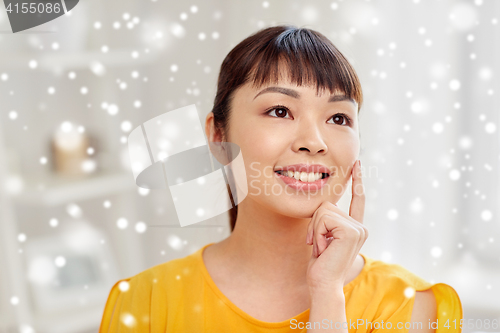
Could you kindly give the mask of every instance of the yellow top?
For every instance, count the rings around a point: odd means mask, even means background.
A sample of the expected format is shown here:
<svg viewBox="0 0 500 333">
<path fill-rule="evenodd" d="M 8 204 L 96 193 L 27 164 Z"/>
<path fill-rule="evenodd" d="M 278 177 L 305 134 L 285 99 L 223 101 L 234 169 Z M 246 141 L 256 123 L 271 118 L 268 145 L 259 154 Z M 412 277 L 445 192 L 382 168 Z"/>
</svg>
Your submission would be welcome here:
<svg viewBox="0 0 500 333">
<path fill-rule="evenodd" d="M 280 322 L 265 322 L 252 317 L 237 307 L 220 291 L 211 278 L 203 262 L 202 251 L 214 243 L 210 243 L 188 256 L 163 263 L 148 269 L 132 277 L 118 281 L 112 288 L 105 307 L 99 333 L 112 332 L 139 332 L 172 333 L 177 332 L 271 332 L 275 333 L 288 332 L 307 332 L 309 309 L 287 320 Z M 414 291 L 421 291 L 431 288 L 436 298 L 438 325 L 436 333 L 461 332 L 460 321 L 463 317 L 462 307 L 459 297 L 453 288 L 443 283 L 432 284 L 415 275 L 399 265 L 372 259 L 360 253 L 365 260 L 365 264 L 360 274 L 343 288 L 346 302 L 346 314 L 349 333 L 377 332 L 386 329 L 391 325 L 392 332 L 408 332 L 414 300 Z M 326 328 L 329 323 L 321 322 L 315 325 Z M 429 322 L 421 324 L 429 326 Z"/>
</svg>

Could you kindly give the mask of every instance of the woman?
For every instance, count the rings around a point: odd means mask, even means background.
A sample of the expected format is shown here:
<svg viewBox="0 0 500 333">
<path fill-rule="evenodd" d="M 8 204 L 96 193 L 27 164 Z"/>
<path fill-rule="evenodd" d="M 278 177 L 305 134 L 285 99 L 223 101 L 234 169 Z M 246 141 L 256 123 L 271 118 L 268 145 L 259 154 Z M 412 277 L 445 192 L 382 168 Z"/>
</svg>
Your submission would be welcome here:
<svg viewBox="0 0 500 333">
<path fill-rule="evenodd" d="M 363 221 L 365 199 L 358 153 L 360 148 L 358 114 L 363 100 L 360 82 L 352 66 L 327 38 L 314 30 L 289 26 L 277 26 L 261 30 L 242 41 L 226 56 L 221 67 L 214 107 L 206 119 L 206 134 L 211 142 L 233 142 L 241 148 L 249 187 L 248 196 L 230 212 L 231 235 L 221 242 L 208 244 L 193 254 L 155 266 L 133 277 L 119 281 L 112 289 L 104 312 L 100 332 L 371 332 L 387 329 L 400 332 L 460 332 L 461 304 L 456 292 L 447 284 L 431 284 L 398 265 L 372 259 L 358 252 L 369 235 Z M 352 198 L 349 215 L 335 205 L 343 194 L 350 179 L 352 179 Z"/>
</svg>

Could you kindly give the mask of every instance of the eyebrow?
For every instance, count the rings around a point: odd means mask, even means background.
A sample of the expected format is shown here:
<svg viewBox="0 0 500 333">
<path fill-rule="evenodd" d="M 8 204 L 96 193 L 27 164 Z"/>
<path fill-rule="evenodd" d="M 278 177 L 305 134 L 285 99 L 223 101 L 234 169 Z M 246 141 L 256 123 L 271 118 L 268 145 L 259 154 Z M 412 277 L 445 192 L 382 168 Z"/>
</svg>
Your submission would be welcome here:
<svg viewBox="0 0 500 333">
<path fill-rule="evenodd" d="M 295 90 L 287 88 L 275 86 L 271 86 L 264 89 L 259 92 L 254 98 L 254 100 L 260 95 L 266 93 L 275 92 L 283 94 L 290 96 L 294 98 L 300 99 L 300 94 Z M 356 104 L 356 102 L 352 99 L 344 95 L 334 95 L 329 98 L 328 102 L 348 101 L 354 104 Z"/>
</svg>

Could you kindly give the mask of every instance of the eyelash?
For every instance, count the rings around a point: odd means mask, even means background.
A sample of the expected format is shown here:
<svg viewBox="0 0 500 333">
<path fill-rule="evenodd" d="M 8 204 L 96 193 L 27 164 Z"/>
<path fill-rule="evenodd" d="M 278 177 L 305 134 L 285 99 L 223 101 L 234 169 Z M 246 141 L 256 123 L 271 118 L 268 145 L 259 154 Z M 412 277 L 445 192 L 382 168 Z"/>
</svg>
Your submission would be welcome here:
<svg viewBox="0 0 500 333">
<path fill-rule="evenodd" d="M 346 125 L 338 125 L 341 126 L 351 126 L 352 122 L 351 118 L 344 113 L 336 113 L 336 114 L 329 118 L 328 120 L 329 120 L 336 116 L 340 116 L 339 115 L 344 117 L 347 123 Z M 264 113 L 268 114 L 273 111 L 278 109 L 282 109 L 289 113 L 290 111 L 286 106 L 282 105 L 276 105 Z M 271 116 L 276 118 L 280 118 L 282 117 L 279 117 Z M 286 119 L 287 118 L 282 118 L 284 119 Z"/>
</svg>

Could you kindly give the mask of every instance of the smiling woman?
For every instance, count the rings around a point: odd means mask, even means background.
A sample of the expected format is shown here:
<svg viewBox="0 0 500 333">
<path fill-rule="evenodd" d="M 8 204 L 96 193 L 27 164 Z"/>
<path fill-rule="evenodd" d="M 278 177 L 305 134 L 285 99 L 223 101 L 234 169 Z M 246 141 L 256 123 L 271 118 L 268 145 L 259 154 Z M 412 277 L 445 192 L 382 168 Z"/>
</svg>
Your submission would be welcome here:
<svg viewBox="0 0 500 333">
<path fill-rule="evenodd" d="M 443 283 L 431 284 L 399 265 L 386 263 L 361 254 L 360 250 L 368 236 L 368 229 L 363 224 L 365 199 L 361 167 L 359 159 L 360 141 L 358 116 L 362 102 L 361 86 L 353 67 L 327 38 L 314 30 L 289 26 L 277 26 L 261 30 L 245 39 L 230 51 L 222 63 L 213 110 L 207 115 L 205 127 L 207 136 L 212 143 L 232 142 L 241 148 L 249 191 L 245 199 L 230 211 L 231 235 L 221 242 L 208 244 L 189 256 L 164 263 L 117 282 L 110 293 L 99 332 L 322 332 L 326 329 L 337 332 L 376 332 L 387 329 L 403 332 L 461 332 L 462 304 L 453 288 Z M 335 205 L 345 192 L 352 179 L 352 199 L 348 214 Z"/>
</svg>

